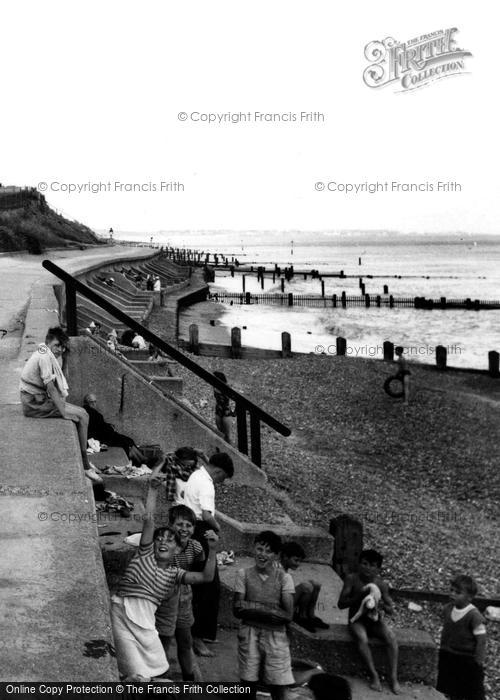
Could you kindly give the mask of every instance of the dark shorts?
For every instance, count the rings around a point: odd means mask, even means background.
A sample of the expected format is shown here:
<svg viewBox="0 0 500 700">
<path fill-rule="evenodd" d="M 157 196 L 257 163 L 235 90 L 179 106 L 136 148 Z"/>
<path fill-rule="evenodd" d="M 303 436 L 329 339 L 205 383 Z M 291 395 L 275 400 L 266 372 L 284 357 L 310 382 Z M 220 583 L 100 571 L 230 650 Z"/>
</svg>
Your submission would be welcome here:
<svg viewBox="0 0 500 700">
<path fill-rule="evenodd" d="M 374 637 L 379 639 L 384 636 L 384 632 L 385 626 L 382 622 L 381 618 L 375 621 L 368 617 L 364 616 L 357 620 L 355 624 L 360 624 L 364 627 L 369 638 Z"/>
<path fill-rule="evenodd" d="M 483 667 L 476 663 L 473 657 L 464 655 L 456 654 L 442 650 L 439 653 L 438 676 L 436 688 L 438 691 L 450 696 L 460 698 L 464 700 L 484 700 L 485 696 L 484 689 L 484 671 Z"/>
<path fill-rule="evenodd" d="M 46 393 L 32 394 L 21 390 L 20 395 L 23 413 L 25 416 L 35 418 L 62 418 L 61 413 L 52 400 Z"/>
</svg>

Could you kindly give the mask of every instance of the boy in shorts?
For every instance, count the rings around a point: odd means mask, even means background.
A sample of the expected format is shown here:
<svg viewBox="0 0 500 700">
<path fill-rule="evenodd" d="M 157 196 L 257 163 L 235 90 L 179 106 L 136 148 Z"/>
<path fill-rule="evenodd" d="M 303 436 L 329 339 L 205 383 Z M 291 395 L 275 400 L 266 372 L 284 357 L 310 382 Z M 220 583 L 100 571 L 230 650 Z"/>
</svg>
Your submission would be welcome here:
<svg viewBox="0 0 500 700">
<path fill-rule="evenodd" d="M 367 666 L 371 676 L 371 688 L 378 691 L 382 690 L 379 676 L 375 668 L 372 655 L 368 641 L 369 637 L 377 637 L 386 643 L 388 652 L 391 690 L 398 695 L 401 689 L 397 678 L 398 650 L 397 642 L 394 633 L 386 624 L 381 614 L 382 610 L 389 614 L 393 613 L 393 603 L 390 597 L 388 584 L 380 578 L 383 556 L 375 550 L 365 550 L 360 553 L 359 573 L 347 574 L 338 603 L 339 609 L 349 608 L 349 628 L 356 641 L 361 655 Z M 378 610 L 371 614 L 365 611 L 358 617 L 362 602 L 370 591 L 370 584 L 375 584 L 380 593 L 380 601 L 378 605 Z M 354 617 L 358 618 L 351 622 Z"/>
<path fill-rule="evenodd" d="M 321 588 L 321 584 L 311 579 L 295 585 L 294 604 L 294 622 L 313 633 L 318 629 L 328 629 L 329 625 L 315 615 L 315 610 L 318 598 Z M 297 570 L 305 558 L 305 553 L 301 545 L 292 541 L 283 543 L 281 551 L 281 564 L 284 570 L 291 573 Z"/>
<path fill-rule="evenodd" d="M 273 531 L 264 531 L 256 536 L 254 546 L 255 566 L 239 570 L 236 575 L 233 608 L 234 615 L 241 620 L 238 636 L 238 658 L 241 682 L 251 686 L 252 692 L 251 698 L 255 698 L 261 665 L 263 670 L 263 681 L 269 688 L 273 700 L 283 700 L 286 696 L 286 687 L 294 682 L 286 625 L 292 620 L 294 605 L 294 587 L 292 577 L 281 568 L 276 565 L 281 547 L 281 538 Z"/>
</svg>

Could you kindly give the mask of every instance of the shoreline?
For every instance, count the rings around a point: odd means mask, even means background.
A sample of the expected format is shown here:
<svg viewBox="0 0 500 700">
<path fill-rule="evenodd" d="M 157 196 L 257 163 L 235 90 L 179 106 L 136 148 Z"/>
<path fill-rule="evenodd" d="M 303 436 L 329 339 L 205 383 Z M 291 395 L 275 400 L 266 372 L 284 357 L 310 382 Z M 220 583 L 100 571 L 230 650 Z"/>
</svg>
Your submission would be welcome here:
<svg viewBox="0 0 500 700">
<path fill-rule="evenodd" d="M 179 315 L 179 334 L 177 341 L 184 346 L 189 340 L 189 325 L 198 324 L 200 344 L 204 345 L 204 354 L 210 356 L 210 346 L 213 346 L 213 357 L 220 356 L 223 349 L 231 347 L 231 327 L 223 322 L 228 318 L 232 307 L 222 302 L 207 301 L 194 304 L 182 310 Z M 347 340 L 346 356 L 352 359 L 362 359 L 386 362 L 381 355 L 383 347 L 382 339 L 376 346 L 352 344 Z M 292 331 L 292 356 L 323 355 L 336 358 L 336 338 L 341 336 L 329 336 L 329 345 L 324 345 L 311 338 L 311 350 L 294 350 L 294 336 Z M 489 376 L 488 359 L 486 354 L 484 368 L 476 367 L 453 365 L 453 355 L 459 347 L 449 344 L 446 372 L 459 372 Z M 406 356 L 408 361 L 412 366 L 435 370 L 437 366 L 436 362 L 422 362 L 417 359 L 419 355 L 411 350 L 425 349 L 424 354 L 436 357 L 435 346 L 423 346 L 410 348 Z M 275 347 L 268 347 L 271 343 L 265 340 L 261 343 L 245 342 L 242 335 L 242 348 L 246 348 L 250 351 L 259 351 L 264 358 L 267 350 L 269 359 L 275 359 L 282 347 L 274 342 Z M 251 305 L 243 308 L 247 314 L 257 314 L 263 306 Z M 368 353 L 375 347 L 380 351 L 378 355 Z M 249 327 L 242 323 L 239 327 L 244 331 Z M 213 321 L 214 325 L 209 324 Z"/>
</svg>

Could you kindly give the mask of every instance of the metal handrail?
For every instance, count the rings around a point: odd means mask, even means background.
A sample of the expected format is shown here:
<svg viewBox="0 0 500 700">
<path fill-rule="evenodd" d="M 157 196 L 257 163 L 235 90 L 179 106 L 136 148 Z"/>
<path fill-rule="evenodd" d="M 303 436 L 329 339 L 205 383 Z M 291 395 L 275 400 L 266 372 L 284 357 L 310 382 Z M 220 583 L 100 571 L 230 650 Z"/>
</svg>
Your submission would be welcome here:
<svg viewBox="0 0 500 700">
<path fill-rule="evenodd" d="M 290 429 L 230 386 L 219 380 L 211 373 L 189 358 L 103 297 L 76 279 L 70 274 L 49 260 L 44 260 L 42 266 L 65 283 L 66 299 L 66 319 L 67 331 L 70 336 L 78 336 L 76 297 L 77 292 L 121 321 L 131 329 L 136 331 L 148 341 L 167 354 L 187 369 L 235 402 L 236 408 L 238 443 L 239 450 L 248 455 L 247 436 L 246 411 L 250 414 L 251 456 L 253 462 L 260 466 L 261 462 L 260 429 L 260 420 L 285 437 L 291 434 Z"/>
</svg>

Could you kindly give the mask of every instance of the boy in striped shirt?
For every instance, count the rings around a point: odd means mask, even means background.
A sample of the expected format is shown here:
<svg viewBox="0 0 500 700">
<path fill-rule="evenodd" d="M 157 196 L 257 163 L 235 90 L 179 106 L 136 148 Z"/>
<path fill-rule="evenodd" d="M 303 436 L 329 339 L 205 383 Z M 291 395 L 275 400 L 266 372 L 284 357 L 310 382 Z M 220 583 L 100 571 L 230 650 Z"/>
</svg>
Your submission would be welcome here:
<svg viewBox="0 0 500 700">
<path fill-rule="evenodd" d="M 194 622 L 192 607 L 192 593 L 190 585 L 182 584 L 176 594 L 168 599 L 164 600 L 156 612 L 156 626 L 167 655 L 171 640 L 175 633 L 179 665 L 182 672 L 183 680 L 188 681 L 194 680 L 194 656 L 191 629 Z M 176 505 L 169 510 L 169 524 L 176 534 L 180 544 L 180 551 L 176 554 L 174 559 L 177 566 L 187 571 L 199 571 L 204 567 L 205 557 L 202 545 L 192 538 L 196 524 L 196 517 L 194 512 L 188 507 L 184 505 Z"/>
<path fill-rule="evenodd" d="M 158 487 L 162 484 L 160 479 L 151 479 L 147 498 L 145 518 L 138 552 L 128 566 L 112 599 L 111 615 L 117 660 L 120 673 L 126 680 L 149 680 L 165 673 L 169 667 L 164 649 L 155 626 L 155 612 L 164 599 L 176 594 L 181 584 L 199 584 L 213 580 L 216 563 L 215 550 L 219 539 L 213 531 L 207 531 L 208 557 L 203 572 L 188 572 L 176 565 L 174 557 L 182 551 L 181 539 L 171 527 L 154 528 L 154 515 Z"/>
</svg>

